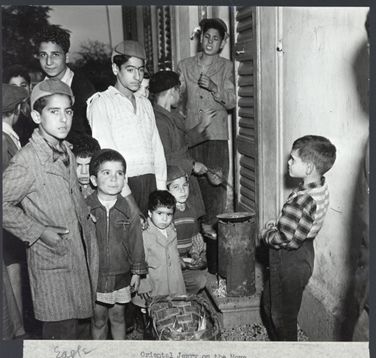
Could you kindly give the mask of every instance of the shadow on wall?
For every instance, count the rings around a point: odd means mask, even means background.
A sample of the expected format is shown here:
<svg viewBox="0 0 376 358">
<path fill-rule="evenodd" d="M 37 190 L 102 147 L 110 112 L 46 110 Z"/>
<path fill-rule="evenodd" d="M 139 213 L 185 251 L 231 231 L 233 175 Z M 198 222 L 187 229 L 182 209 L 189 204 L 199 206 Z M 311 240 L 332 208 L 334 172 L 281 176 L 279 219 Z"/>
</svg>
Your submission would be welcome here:
<svg viewBox="0 0 376 358">
<path fill-rule="evenodd" d="M 364 207 L 363 199 L 367 196 L 368 188 L 364 182 L 365 168 L 363 155 L 355 169 L 358 174 L 356 185 L 353 195 L 352 201 L 351 241 L 349 247 L 348 255 L 346 261 L 349 265 L 348 270 L 350 281 L 344 302 L 344 320 L 341 328 L 340 337 L 344 340 L 352 340 L 355 323 L 359 314 L 358 309 L 358 305 L 356 299 L 361 293 L 356 291 L 359 289 L 359 284 L 355 279 L 355 273 L 357 268 L 359 253 L 361 249 L 362 232 L 364 231 L 364 220 L 362 216 Z M 359 47 L 353 61 L 353 68 L 354 80 L 358 95 L 358 99 L 364 112 L 368 119 L 369 111 L 369 56 L 366 42 Z M 365 153 L 367 143 L 364 148 L 363 153 Z"/>
</svg>

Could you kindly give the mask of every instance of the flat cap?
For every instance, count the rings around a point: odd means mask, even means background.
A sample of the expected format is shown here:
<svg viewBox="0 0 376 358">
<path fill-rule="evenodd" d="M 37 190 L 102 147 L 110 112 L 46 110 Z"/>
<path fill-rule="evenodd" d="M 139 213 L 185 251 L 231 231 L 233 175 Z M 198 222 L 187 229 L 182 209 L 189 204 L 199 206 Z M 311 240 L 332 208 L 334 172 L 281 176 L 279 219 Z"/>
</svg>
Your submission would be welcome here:
<svg viewBox="0 0 376 358">
<path fill-rule="evenodd" d="M 173 71 L 169 70 L 164 70 L 166 71 L 160 71 L 154 74 L 150 80 L 149 87 L 150 92 L 155 93 L 159 93 L 163 91 L 167 90 L 173 87 L 181 84 L 181 83 L 179 79 L 179 74 Z"/>
<path fill-rule="evenodd" d="M 145 49 L 139 42 L 131 40 L 126 40 L 116 45 L 113 50 L 112 56 L 111 58 L 112 62 L 115 55 L 124 55 L 132 57 L 136 57 L 142 59 L 142 60 L 146 60 L 146 54 Z"/>
<path fill-rule="evenodd" d="M 202 19 L 199 24 L 202 30 L 204 26 L 209 28 L 213 27 L 215 28 L 219 27 L 222 28 L 226 35 L 227 31 L 227 26 L 224 21 L 219 18 L 205 18 L 207 19 Z"/>
<path fill-rule="evenodd" d="M 34 103 L 39 99 L 43 97 L 55 94 L 60 94 L 67 95 L 71 98 L 73 106 L 74 100 L 74 96 L 72 91 L 70 87 L 66 84 L 60 80 L 55 78 L 50 78 L 38 83 L 33 89 L 31 95 L 31 107 L 33 110 Z"/>
<path fill-rule="evenodd" d="M 14 111 L 16 109 L 17 105 L 21 103 L 28 98 L 28 94 L 25 88 L 7 84 L 2 83 L 2 113 Z"/>
<path fill-rule="evenodd" d="M 188 177 L 188 174 L 179 166 L 171 165 L 167 165 L 167 184 L 169 184 L 174 180 L 183 177 Z"/>
</svg>

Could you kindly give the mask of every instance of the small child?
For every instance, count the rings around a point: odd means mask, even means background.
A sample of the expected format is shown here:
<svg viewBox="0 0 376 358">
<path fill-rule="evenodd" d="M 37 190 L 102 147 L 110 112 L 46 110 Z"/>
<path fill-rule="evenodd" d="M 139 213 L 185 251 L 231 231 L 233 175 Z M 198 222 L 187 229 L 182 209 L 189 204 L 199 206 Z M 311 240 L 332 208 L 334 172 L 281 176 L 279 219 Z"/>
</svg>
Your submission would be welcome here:
<svg viewBox="0 0 376 358">
<path fill-rule="evenodd" d="M 90 180 L 97 190 L 85 200 L 90 208 L 91 215 L 96 224 L 96 230 L 99 249 L 99 276 L 92 329 L 93 339 L 106 339 L 108 330 L 108 319 L 110 322 L 113 339 L 125 339 L 126 335 L 125 312 L 125 304 L 131 301 L 131 290 L 137 291 L 141 274 L 146 274 L 147 270 L 142 240 L 141 225 L 137 211 L 128 204 L 121 194 L 125 182 L 126 166 L 125 159 L 117 151 L 110 149 L 103 149 L 94 155 L 90 163 Z"/>
<path fill-rule="evenodd" d="M 193 258 L 191 265 L 206 268 L 206 245 L 200 232 L 199 215 L 194 204 L 190 199 L 189 192 L 189 178 L 182 168 L 175 166 L 167 166 L 167 186 L 169 191 L 175 198 L 177 203 L 176 205 L 177 209 L 174 218 L 174 222 L 177 232 L 177 240 L 179 253 L 181 258 Z M 207 281 L 206 274 L 206 270 L 184 270 L 183 275 L 186 288 L 188 294 L 196 294 L 204 288 Z M 186 268 L 186 266 L 183 261 L 183 268 Z"/>
<path fill-rule="evenodd" d="M 34 131 L 29 143 L 14 155 L 3 174 L 3 227 L 28 244 L 27 251 L 27 259 L 35 318 L 42 321 L 42 338 L 47 339 L 80 339 L 78 327 L 79 320 L 91 317 L 93 313 L 93 298 L 97 280 L 98 260 L 98 251 L 94 225 L 90 219 L 89 213 L 78 186 L 73 155 L 65 139 L 72 124 L 74 98 L 70 87 L 58 79 L 46 79 L 35 86 L 31 94 L 31 116 L 38 127 Z"/>
<path fill-rule="evenodd" d="M 270 276 L 264 287 L 263 298 L 263 307 L 267 321 L 267 326 L 271 340 L 297 341 L 297 319 L 304 289 L 312 274 L 314 263 L 314 250 L 313 241 L 321 228 L 329 205 L 329 193 L 327 184 L 323 175 L 333 166 L 336 158 L 336 148 L 328 139 L 320 136 L 308 135 L 296 140 L 293 144 L 288 165 L 290 177 L 302 179 L 301 185 L 292 192 L 283 207 L 277 223 L 269 220 L 261 232 L 261 237 L 270 248 L 269 253 Z"/>
<path fill-rule="evenodd" d="M 150 94 L 149 90 L 150 78 L 150 74 L 147 72 L 145 72 L 139 88 L 135 93 L 144 96 L 145 98 L 149 98 L 149 94 Z"/>
<path fill-rule="evenodd" d="M 77 176 L 81 191 L 85 199 L 92 194 L 94 190 L 90 182 L 89 166 L 93 155 L 101 149 L 97 140 L 89 135 L 82 135 L 78 138 L 77 143 L 73 143 L 72 151 L 75 156 L 76 162 L 76 168 Z"/>
</svg>

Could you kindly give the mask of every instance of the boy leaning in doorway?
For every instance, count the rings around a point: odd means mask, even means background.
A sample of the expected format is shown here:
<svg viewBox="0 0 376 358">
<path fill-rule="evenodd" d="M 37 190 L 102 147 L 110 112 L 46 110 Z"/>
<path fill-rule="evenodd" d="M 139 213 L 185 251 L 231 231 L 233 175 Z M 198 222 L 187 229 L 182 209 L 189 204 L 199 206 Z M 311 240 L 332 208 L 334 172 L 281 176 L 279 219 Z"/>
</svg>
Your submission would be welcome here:
<svg viewBox="0 0 376 358">
<path fill-rule="evenodd" d="M 28 144 L 13 157 L 3 175 L 3 227 L 28 244 L 27 251 L 27 259 L 35 318 L 43 322 L 42 335 L 44 339 L 79 339 L 78 328 L 79 320 L 91 317 L 93 313 L 94 294 L 96 286 L 98 265 L 98 254 L 94 228 L 87 207 L 79 190 L 76 173 L 75 162 L 73 154 L 64 140 L 69 132 L 72 123 L 74 98 L 70 87 L 58 79 L 48 79 L 36 85 L 31 94 L 32 119 L 38 124 Z"/>
<path fill-rule="evenodd" d="M 320 136 L 308 135 L 296 140 L 293 144 L 288 163 L 289 175 L 294 178 L 302 179 L 301 183 L 290 195 L 283 207 L 277 222 L 268 221 L 261 233 L 262 240 L 270 247 L 269 256 L 270 276 L 265 284 L 262 301 L 270 340 L 297 341 L 297 319 L 304 289 L 312 274 L 314 262 L 314 250 L 313 241 L 321 228 L 329 205 L 329 191 L 324 175 L 334 164 L 336 157 L 336 148 L 328 139 Z"/>
</svg>

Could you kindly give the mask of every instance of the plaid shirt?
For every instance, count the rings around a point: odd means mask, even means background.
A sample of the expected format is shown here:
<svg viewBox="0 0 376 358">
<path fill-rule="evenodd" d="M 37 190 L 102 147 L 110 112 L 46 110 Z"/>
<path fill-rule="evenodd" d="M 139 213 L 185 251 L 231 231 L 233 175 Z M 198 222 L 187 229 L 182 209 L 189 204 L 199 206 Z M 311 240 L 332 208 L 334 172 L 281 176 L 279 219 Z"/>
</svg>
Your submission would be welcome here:
<svg viewBox="0 0 376 358">
<path fill-rule="evenodd" d="M 263 238 L 266 244 L 277 249 L 283 248 L 289 250 L 294 249 L 298 249 L 307 238 L 314 239 L 321 228 L 329 205 L 329 194 L 327 185 L 323 176 L 321 182 L 309 184 L 306 188 L 302 185 L 292 192 L 282 209 L 277 225 L 270 228 L 264 233 Z"/>
</svg>

